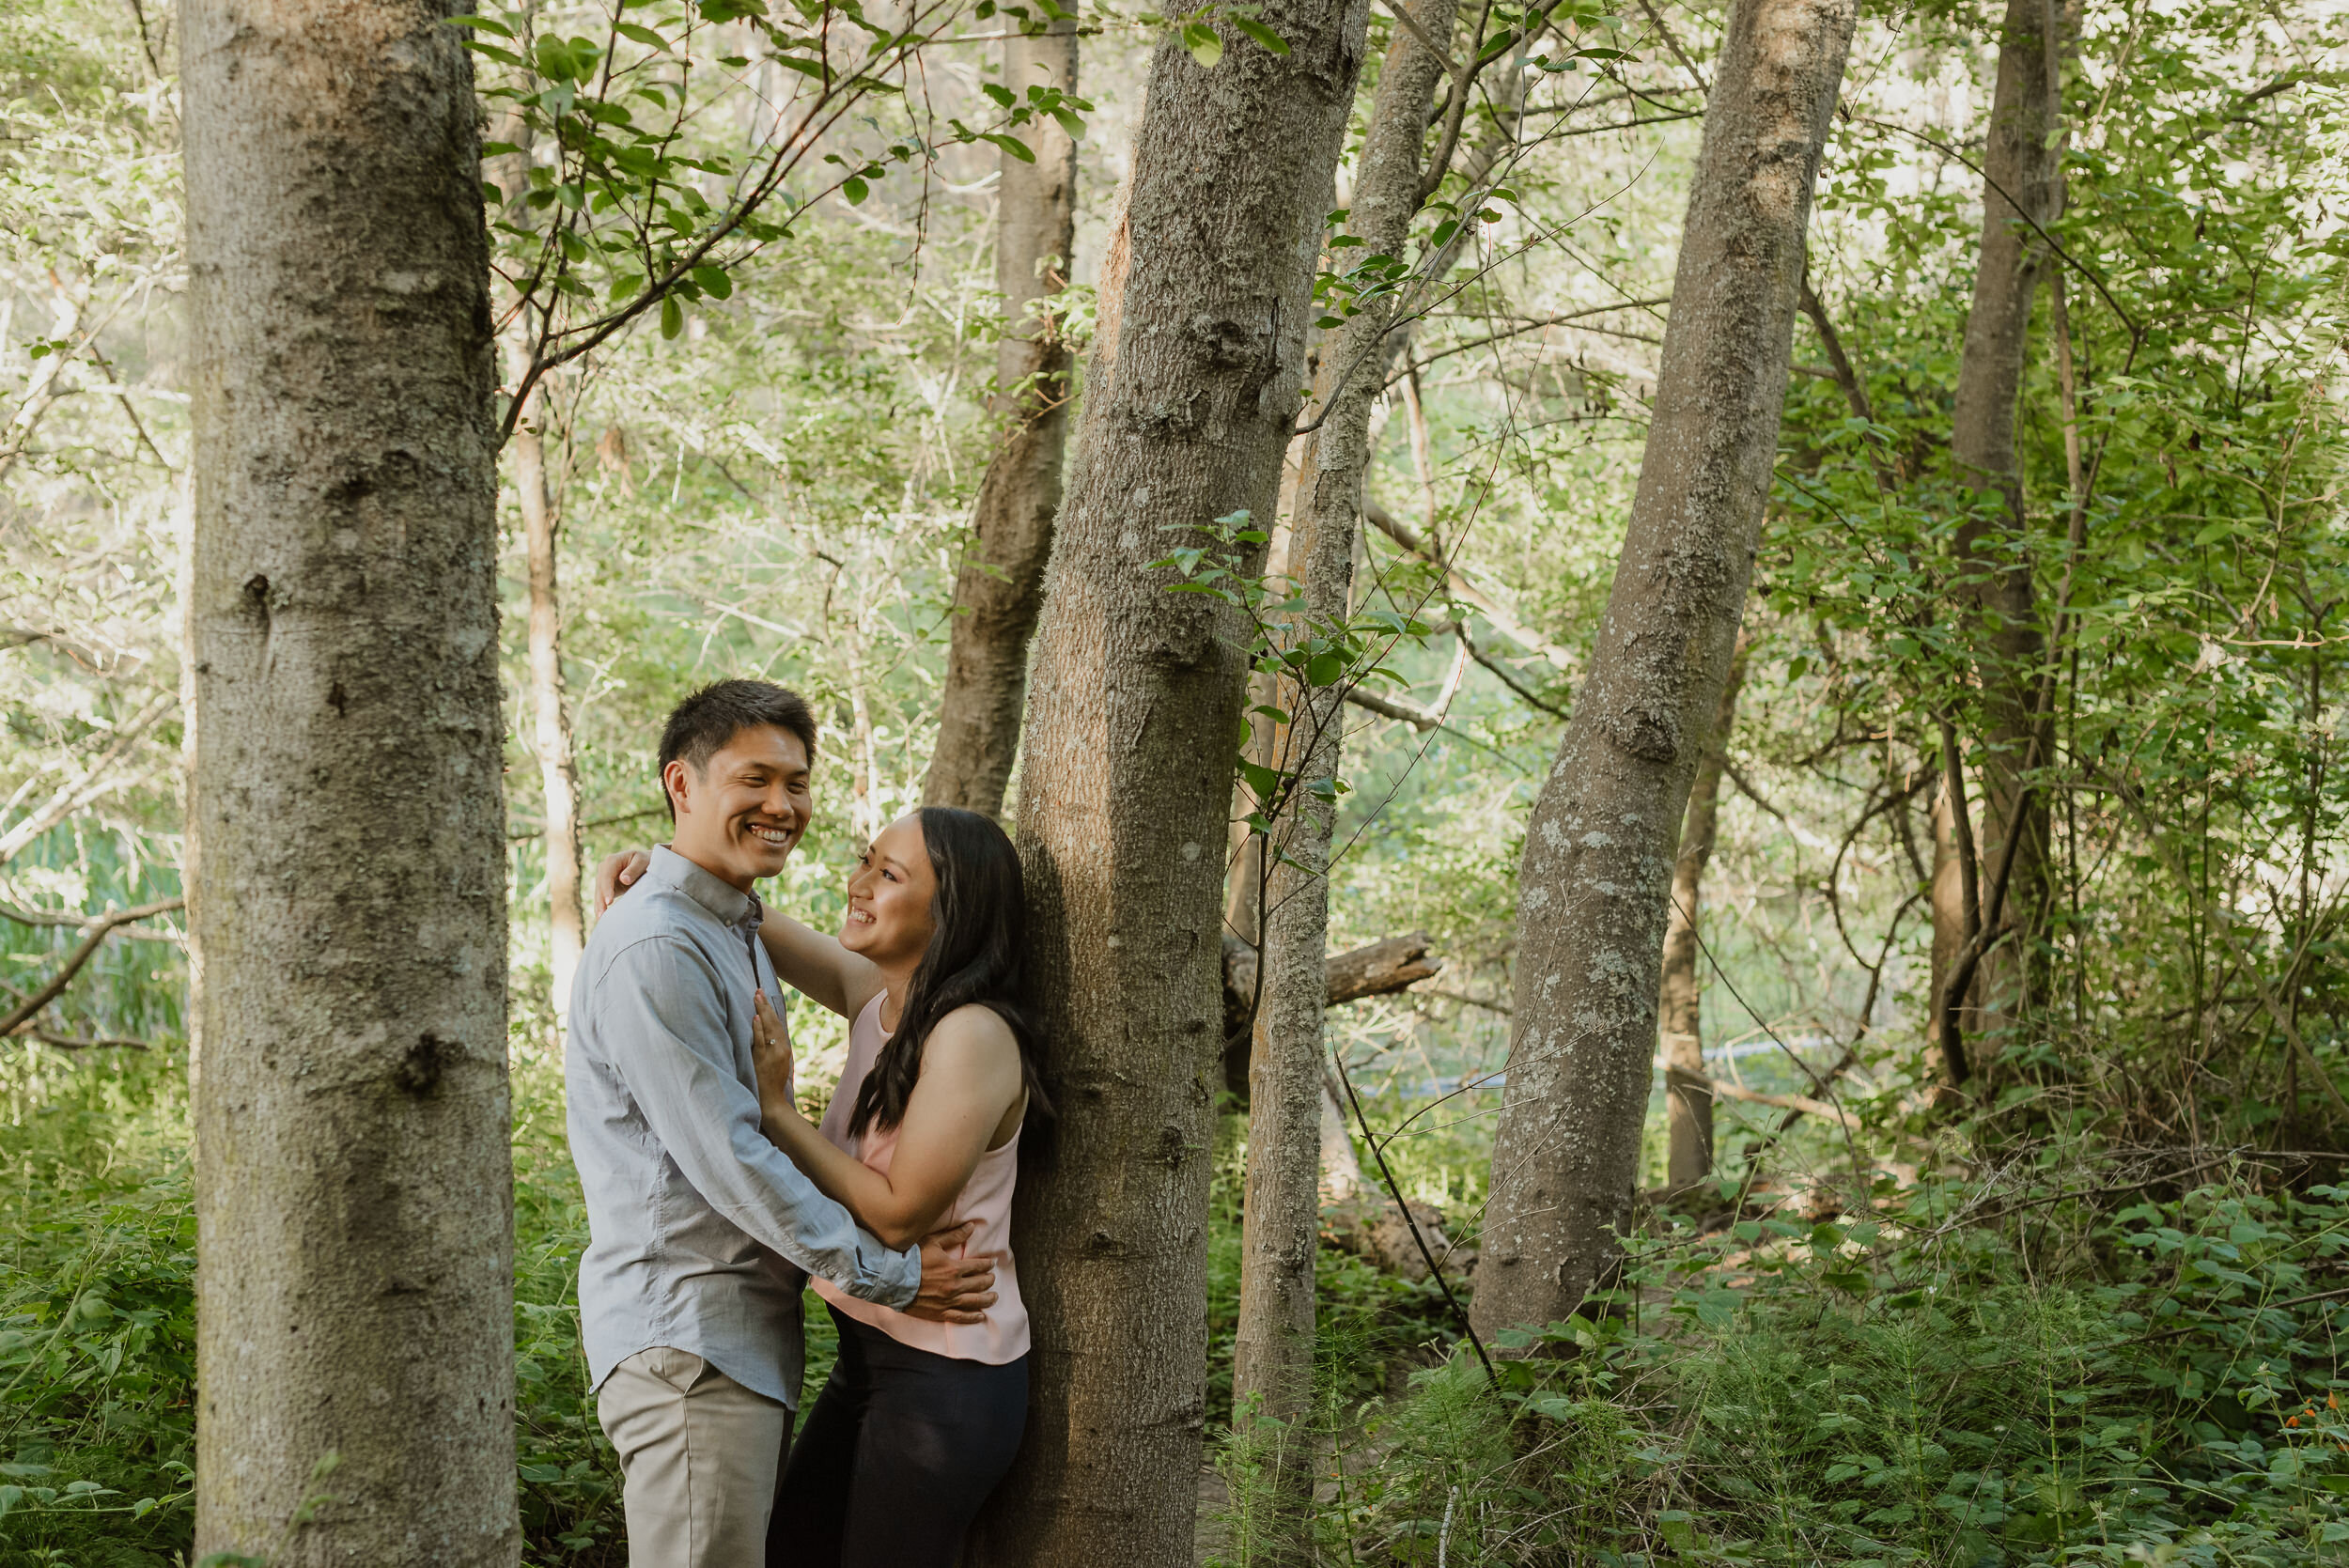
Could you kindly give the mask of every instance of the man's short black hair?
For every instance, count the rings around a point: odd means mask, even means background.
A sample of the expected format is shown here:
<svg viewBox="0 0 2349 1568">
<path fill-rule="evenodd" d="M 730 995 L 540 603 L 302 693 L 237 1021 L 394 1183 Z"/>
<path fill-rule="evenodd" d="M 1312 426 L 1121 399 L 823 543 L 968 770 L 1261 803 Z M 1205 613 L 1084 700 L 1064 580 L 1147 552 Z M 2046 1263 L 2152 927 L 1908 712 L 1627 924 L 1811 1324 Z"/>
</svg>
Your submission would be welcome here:
<svg viewBox="0 0 2349 1568">
<path fill-rule="evenodd" d="M 780 728 L 801 738 L 811 766 L 817 754 L 817 723 L 807 703 L 798 693 L 770 682 L 739 678 L 717 681 L 693 692 L 677 704 L 666 721 L 660 747 L 659 767 L 664 774 L 668 762 L 680 759 L 699 773 L 712 756 L 742 730 L 765 724 Z M 674 821 L 674 801 L 668 802 Z"/>
</svg>

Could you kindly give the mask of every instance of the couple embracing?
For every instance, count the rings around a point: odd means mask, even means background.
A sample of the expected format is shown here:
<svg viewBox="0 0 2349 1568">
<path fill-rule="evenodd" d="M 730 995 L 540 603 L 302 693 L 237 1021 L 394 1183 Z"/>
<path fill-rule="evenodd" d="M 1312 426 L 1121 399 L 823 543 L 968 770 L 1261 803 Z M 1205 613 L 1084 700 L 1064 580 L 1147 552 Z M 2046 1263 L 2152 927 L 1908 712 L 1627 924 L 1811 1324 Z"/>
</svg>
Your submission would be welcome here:
<svg viewBox="0 0 2349 1568">
<path fill-rule="evenodd" d="M 692 694 L 668 718 L 658 758 L 675 825 L 671 844 L 608 859 L 597 875 L 601 915 L 574 986 L 566 1065 L 569 1136 L 591 1222 L 579 1281 L 583 1333 L 602 1425 L 621 1457 L 630 1568 L 953 1568 L 968 1523 L 1011 1463 L 1026 1421 L 1028 1328 L 1009 1247 L 1009 1216 L 1022 1125 L 1048 1112 L 1019 999 L 1023 904 L 1019 860 L 1000 827 L 973 812 L 927 807 L 888 827 L 859 860 L 840 936 L 824 936 L 761 905 L 754 885 L 781 871 L 809 824 L 817 724 L 801 698 L 767 682 L 730 679 Z M 828 1110 L 812 1125 L 797 1108 L 784 986 L 851 1020 L 848 1060 Z M 802 1369 L 801 1277 L 808 1277 L 839 1326 L 839 1358 L 796 1439 L 790 1437 Z"/>
</svg>

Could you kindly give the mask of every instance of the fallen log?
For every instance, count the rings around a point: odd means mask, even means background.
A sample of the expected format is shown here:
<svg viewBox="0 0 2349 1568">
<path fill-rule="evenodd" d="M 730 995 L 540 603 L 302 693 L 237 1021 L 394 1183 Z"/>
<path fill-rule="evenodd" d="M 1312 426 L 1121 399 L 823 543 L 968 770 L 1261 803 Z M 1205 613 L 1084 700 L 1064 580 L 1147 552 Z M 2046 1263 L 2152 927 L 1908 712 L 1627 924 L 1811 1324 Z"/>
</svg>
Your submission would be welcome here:
<svg viewBox="0 0 2349 1568">
<path fill-rule="evenodd" d="M 1417 1283 L 1430 1277 L 1425 1260 L 1393 1201 L 1382 1193 L 1365 1192 L 1353 1199 L 1323 1205 L 1318 1219 L 1321 1242 L 1364 1259 L 1377 1268 Z M 1447 1235 L 1442 1209 L 1415 1200 L 1409 1203 L 1410 1219 L 1455 1286 L 1465 1285 L 1476 1266 L 1478 1248 L 1459 1245 Z"/>
<path fill-rule="evenodd" d="M 1427 955 L 1433 940 L 1423 932 L 1391 938 L 1330 956 L 1326 962 L 1328 1006 L 1373 996 L 1394 993 L 1440 971 L 1443 962 Z M 1223 937 L 1224 1080 L 1226 1088 L 1243 1107 L 1248 1099 L 1248 1070 L 1253 1009 L 1257 991 L 1257 954 L 1252 947 L 1228 932 Z"/>
</svg>

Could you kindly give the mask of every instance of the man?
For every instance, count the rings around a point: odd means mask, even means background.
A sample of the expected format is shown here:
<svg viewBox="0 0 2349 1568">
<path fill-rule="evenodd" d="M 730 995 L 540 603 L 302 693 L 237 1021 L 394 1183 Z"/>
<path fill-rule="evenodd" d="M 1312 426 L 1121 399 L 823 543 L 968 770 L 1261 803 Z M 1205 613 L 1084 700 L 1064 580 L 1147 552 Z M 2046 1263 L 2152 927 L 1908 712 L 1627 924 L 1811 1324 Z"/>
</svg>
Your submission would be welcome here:
<svg viewBox="0 0 2349 1568">
<path fill-rule="evenodd" d="M 938 1234 L 916 1251 L 893 1252 L 862 1230 L 763 1136 L 751 1052 L 754 996 L 783 994 L 756 934 L 762 912 L 753 885 L 781 870 L 808 826 L 816 722 L 799 696 L 765 682 L 732 679 L 695 691 L 670 714 L 659 757 L 676 831 L 629 895 L 608 910 L 589 940 L 574 987 L 567 1071 L 568 1137 L 587 1202 L 591 1236 L 579 1281 L 583 1332 L 602 1425 L 620 1454 L 631 1568 L 741 1568 L 761 1561 L 771 1502 L 801 1374 L 801 1269 L 821 1275 L 855 1296 L 946 1321 L 973 1322 L 993 1299 L 991 1263 L 951 1255 L 970 1227 Z"/>
</svg>

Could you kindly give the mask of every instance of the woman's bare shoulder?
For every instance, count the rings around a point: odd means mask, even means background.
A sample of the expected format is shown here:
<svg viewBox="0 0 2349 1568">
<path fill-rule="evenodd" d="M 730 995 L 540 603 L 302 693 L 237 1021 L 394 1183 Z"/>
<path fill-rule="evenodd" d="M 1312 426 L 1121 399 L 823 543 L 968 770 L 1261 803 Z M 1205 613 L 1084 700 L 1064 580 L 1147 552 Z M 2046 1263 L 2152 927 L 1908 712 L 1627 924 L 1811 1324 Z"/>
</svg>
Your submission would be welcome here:
<svg viewBox="0 0 2349 1568">
<path fill-rule="evenodd" d="M 1016 1062 L 1018 1054 L 1018 1039 L 1008 1022 L 996 1010 L 982 1003 L 967 1003 L 949 1012 L 935 1024 L 925 1043 L 925 1059 L 941 1048 L 954 1054 L 966 1054 L 984 1059 L 1007 1051 Z"/>
</svg>

